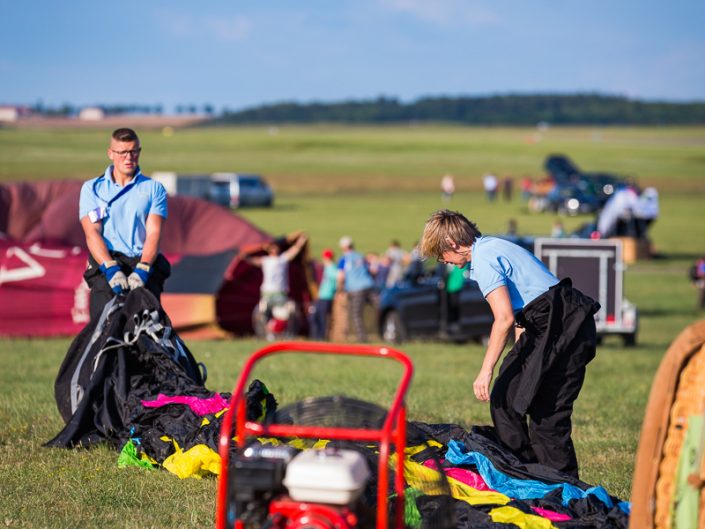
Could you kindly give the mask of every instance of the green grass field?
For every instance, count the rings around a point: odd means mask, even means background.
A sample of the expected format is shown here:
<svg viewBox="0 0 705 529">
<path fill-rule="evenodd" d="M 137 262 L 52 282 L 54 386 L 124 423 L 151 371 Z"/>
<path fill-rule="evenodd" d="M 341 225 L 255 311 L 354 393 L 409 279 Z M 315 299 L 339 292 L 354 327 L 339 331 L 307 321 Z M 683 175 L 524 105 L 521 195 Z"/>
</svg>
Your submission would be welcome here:
<svg viewBox="0 0 705 529">
<path fill-rule="evenodd" d="M 481 175 L 489 169 L 504 174 L 539 176 L 546 153 L 566 152 L 583 168 L 628 174 L 660 189 L 662 214 L 651 232 L 658 258 L 629 266 L 626 275 L 626 295 L 640 310 L 639 345 L 626 350 L 616 338 L 606 339 L 591 366 L 574 415 L 574 434 L 584 481 L 602 485 L 619 498 L 629 498 L 635 450 L 652 377 L 667 346 L 685 325 L 703 316 L 695 308 L 695 294 L 687 280 L 687 266 L 705 250 L 702 208 L 705 196 L 705 128 L 583 129 L 550 129 L 539 139 L 533 129 L 492 129 L 444 127 L 344 128 L 339 126 L 178 130 L 171 136 L 149 131 L 142 132 L 144 172 L 158 170 L 199 171 L 232 170 L 261 172 L 273 183 L 278 197 L 272 210 L 244 210 L 240 213 L 275 236 L 303 228 L 310 234 L 314 252 L 335 244 L 342 234 L 352 235 L 361 250 L 383 251 L 392 238 L 398 238 L 407 249 L 418 237 L 427 214 L 441 206 L 439 186 L 441 174 L 454 172 L 459 190 L 450 205 L 476 220 L 485 233 L 503 232 L 510 217 L 517 219 L 522 234 L 547 234 L 555 217 L 528 213 L 518 199 L 488 205 L 479 190 Z M 181 480 L 166 472 L 116 468 L 117 453 L 107 449 L 67 451 L 41 448 L 63 426 L 53 400 L 53 381 L 70 339 L 47 340 L 0 340 L 0 407 L 0 523 L 8 527 L 212 527 L 216 480 Z M 432 422 L 455 422 L 465 426 L 489 423 L 488 406 L 473 399 L 471 385 L 484 353 L 481 346 L 419 342 L 400 347 L 415 361 L 416 373 L 408 399 L 410 419 Z M 0 181 L 90 177 L 104 170 L 107 130 L 22 130 L 0 129 Z M 397 368 L 370 366 L 368 361 L 332 361 L 305 357 L 266 362 L 256 373 L 283 403 L 307 396 L 342 392 L 385 404 L 399 374 Z M 208 364 L 210 389 L 230 391 L 244 360 L 263 343 L 251 340 L 188 343 L 197 358 Z M 563 219 L 569 229 L 589 219 L 582 217 Z"/>
</svg>

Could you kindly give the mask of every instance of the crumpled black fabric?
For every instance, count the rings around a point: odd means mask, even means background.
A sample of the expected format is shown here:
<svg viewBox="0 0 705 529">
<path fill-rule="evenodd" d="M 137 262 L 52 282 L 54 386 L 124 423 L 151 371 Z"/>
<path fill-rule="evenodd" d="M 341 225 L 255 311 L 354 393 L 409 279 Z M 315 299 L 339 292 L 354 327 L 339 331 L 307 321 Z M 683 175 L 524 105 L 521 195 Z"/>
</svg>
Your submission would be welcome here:
<svg viewBox="0 0 705 529">
<path fill-rule="evenodd" d="M 494 522 L 488 514 L 489 509 L 499 507 L 495 505 L 489 506 L 473 506 L 463 501 L 452 498 L 449 500 L 454 511 L 455 525 L 456 529 L 520 529 L 515 524 Z M 436 526 L 432 522 L 436 510 L 446 508 L 447 501 L 442 500 L 438 497 L 430 496 L 425 496 L 417 499 L 417 506 L 422 517 L 422 528 L 432 528 Z"/>
<path fill-rule="evenodd" d="M 496 436 L 493 426 L 473 426 L 469 432 L 457 424 L 436 424 L 414 423 L 417 431 L 424 432 L 432 438 L 446 447 L 451 440 L 461 441 L 469 451 L 477 452 L 489 457 L 496 469 L 512 477 L 523 479 L 535 479 L 548 483 L 569 483 L 587 491 L 592 486 L 570 475 L 538 463 L 526 463 L 520 460 L 503 446 Z"/>
<path fill-rule="evenodd" d="M 217 414 L 197 415 L 188 405 L 172 403 L 158 408 L 150 408 L 140 405 L 137 412 L 131 419 L 131 437 L 138 439 L 140 449 L 160 463 L 175 452 L 174 441 L 184 452 L 202 443 L 217 452 L 223 417 L 223 413 Z M 269 391 L 264 383 L 256 379 L 251 382 L 245 395 L 247 420 L 260 421 L 276 413 L 278 404 L 274 396 Z M 220 396 L 229 401 L 231 394 L 222 392 Z M 162 440 L 163 436 L 167 437 L 168 441 Z"/>
<path fill-rule="evenodd" d="M 177 360 L 165 346 L 156 342 L 147 334 L 140 334 L 133 345 L 125 342 L 126 336 L 133 335 L 138 324 L 136 315 L 158 311 L 163 313 L 156 298 L 146 289 L 141 288 L 129 292 L 120 306 L 107 323 L 93 345 L 89 347 L 89 355 L 81 365 L 80 372 L 84 393 L 76 409 L 60 432 L 44 446 L 51 447 L 89 447 L 102 441 L 120 447 L 130 436 L 132 417 L 141 406 L 141 401 L 155 399 L 160 392 L 167 395 L 188 395 L 208 398 L 215 394 L 204 387 L 197 364 L 190 353 L 185 347 Z M 57 400 L 60 410 L 67 401 L 68 390 L 66 381 L 70 379 L 72 370 L 79 369 L 74 357 L 85 350 L 93 332 L 82 332 L 72 344 L 60 371 L 56 386 Z"/>
<path fill-rule="evenodd" d="M 418 443 L 424 440 L 435 440 L 445 447 L 452 440 L 460 441 L 466 446 L 467 450 L 481 453 L 489 459 L 497 470 L 513 478 L 537 480 L 546 483 L 568 483 L 585 490 L 593 486 L 569 475 L 537 463 L 523 463 L 504 447 L 495 436 L 493 426 L 473 426 L 469 432 L 456 424 L 432 424 L 413 422 L 413 428 L 407 429 L 414 434 L 407 439 L 409 443 Z M 572 520 L 561 522 L 551 522 L 557 527 L 563 529 L 626 529 L 629 524 L 629 516 L 616 505 L 622 500 L 610 495 L 615 507 L 610 508 L 597 497 L 590 495 L 584 498 L 571 500 L 567 506 L 563 506 L 561 490 L 557 489 L 542 498 L 525 500 L 512 500 L 509 505 L 529 514 L 536 514 L 530 507 L 535 506 L 571 516 Z M 485 525 L 482 517 L 478 513 L 487 512 L 496 506 L 479 505 L 468 508 L 460 505 L 455 507 L 461 510 L 458 521 L 458 527 L 509 527 L 505 524 Z"/>
</svg>

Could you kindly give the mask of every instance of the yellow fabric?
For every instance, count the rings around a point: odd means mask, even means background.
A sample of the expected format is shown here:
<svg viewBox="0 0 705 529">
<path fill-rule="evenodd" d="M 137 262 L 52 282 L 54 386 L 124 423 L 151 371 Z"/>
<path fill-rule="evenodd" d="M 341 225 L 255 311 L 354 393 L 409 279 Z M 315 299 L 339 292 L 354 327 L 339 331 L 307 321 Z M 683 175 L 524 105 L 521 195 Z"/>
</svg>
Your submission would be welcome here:
<svg viewBox="0 0 705 529">
<path fill-rule="evenodd" d="M 426 444 L 418 445 L 405 448 L 405 456 L 408 457 L 415 455 L 425 450 L 430 446 L 434 446 L 436 447 L 443 448 L 443 445 L 435 441 L 431 440 Z"/>
<path fill-rule="evenodd" d="M 219 454 L 204 444 L 199 444 L 184 452 L 176 441 L 164 435 L 162 441 L 172 442 L 176 451 L 164 460 L 162 466 L 182 479 L 192 477 L 199 479 L 210 474 L 220 475 L 221 460 Z M 282 443 L 276 438 L 258 438 L 257 440 L 264 445 L 268 444 L 277 446 Z M 295 448 L 302 449 L 306 448 L 304 439 L 293 439 L 288 444 Z M 312 447 L 316 449 L 322 449 L 331 441 L 327 440 L 319 440 Z M 152 460 L 150 462 L 158 463 Z"/>
<path fill-rule="evenodd" d="M 157 461 L 147 454 L 143 452 L 142 452 L 140 456 L 140 460 L 146 461 L 153 465 L 159 465 L 158 461 Z"/>
<path fill-rule="evenodd" d="M 489 512 L 490 517 L 494 522 L 512 524 L 516 525 L 521 529 L 555 529 L 555 526 L 546 518 L 536 515 L 527 514 L 516 508 L 508 506 L 498 508 L 494 509 Z"/>
<path fill-rule="evenodd" d="M 482 505 L 493 504 L 506 505 L 510 500 L 509 496 L 493 491 L 481 491 L 467 485 L 455 479 L 447 477 L 452 497 L 472 505 Z M 556 529 L 550 520 L 537 515 L 527 514 L 513 507 L 505 506 L 491 510 L 489 514 L 493 521 L 500 523 L 513 523 L 521 529 Z M 427 494 L 443 494 L 441 488 L 432 486 L 439 482 L 439 472 L 407 459 L 404 465 L 404 476 L 407 484 L 416 489 Z M 394 455 L 389 461 L 394 461 Z"/>
<path fill-rule="evenodd" d="M 211 474 L 219 475 L 221 464 L 220 455 L 206 445 L 202 444 L 196 445 L 185 452 L 174 442 L 176 448 L 176 452 L 165 459 L 162 466 L 182 479 L 189 477 L 199 478 Z"/>
<path fill-rule="evenodd" d="M 438 471 L 429 468 L 410 460 L 405 460 L 404 467 L 404 477 L 408 485 L 427 494 L 433 495 L 443 494 L 444 492 L 438 484 L 442 483 Z M 472 505 L 491 504 L 496 504 L 503 505 L 509 502 L 510 498 L 498 492 L 492 491 L 480 491 L 471 487 L 452 478 L 448 478 L 448 482 L 451 490 L 451 495 L 455 498 L 466 502 Z M 393 462 L 395 456 L 389 459 Z"/>
</svg>

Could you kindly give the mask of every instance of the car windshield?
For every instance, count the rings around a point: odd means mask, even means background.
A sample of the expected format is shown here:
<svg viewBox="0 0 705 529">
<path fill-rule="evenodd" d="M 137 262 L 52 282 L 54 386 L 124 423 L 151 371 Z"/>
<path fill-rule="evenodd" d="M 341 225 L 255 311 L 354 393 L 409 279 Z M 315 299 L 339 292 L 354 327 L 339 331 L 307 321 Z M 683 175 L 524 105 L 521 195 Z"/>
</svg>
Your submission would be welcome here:
<svg viewBox="0 0 705 529">
<path fill-rule="evenodd" d="M 263 185 L 262 181 L 258 179 L 254 178 L 241 178 L 239 182 L 241 188 L 255 188 L 262 187 Z"/>
</svg>

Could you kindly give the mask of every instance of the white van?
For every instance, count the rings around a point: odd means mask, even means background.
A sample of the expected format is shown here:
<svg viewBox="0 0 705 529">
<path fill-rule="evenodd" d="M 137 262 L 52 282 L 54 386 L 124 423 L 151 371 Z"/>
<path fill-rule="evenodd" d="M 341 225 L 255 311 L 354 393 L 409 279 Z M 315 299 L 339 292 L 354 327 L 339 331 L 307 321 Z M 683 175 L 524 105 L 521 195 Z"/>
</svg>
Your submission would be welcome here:
<svg viewBox="0 0 705 529">
<path fill-rule="evenodd" d="M 226 207 L 245 207 L 252 206 L 269 207 L 273 204 L 274 196 L 272 189 L 260 175 L 254 174 L 224 173 L 202 174 L 180 174 L 173 172 L 155 172 L 150 176 L 163 185 L 169 195 L 180 195 L 191 196 L 211 201 Z"/>
</svg>

